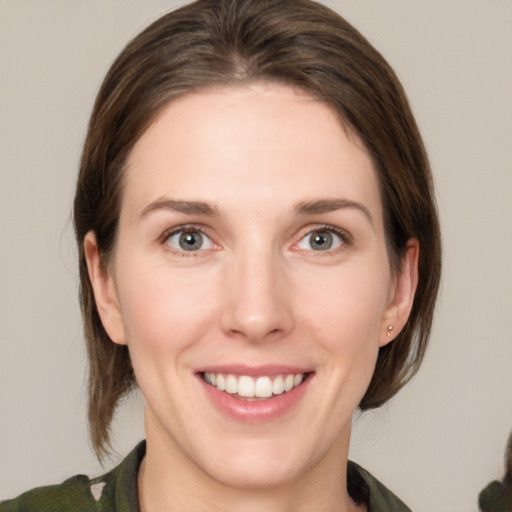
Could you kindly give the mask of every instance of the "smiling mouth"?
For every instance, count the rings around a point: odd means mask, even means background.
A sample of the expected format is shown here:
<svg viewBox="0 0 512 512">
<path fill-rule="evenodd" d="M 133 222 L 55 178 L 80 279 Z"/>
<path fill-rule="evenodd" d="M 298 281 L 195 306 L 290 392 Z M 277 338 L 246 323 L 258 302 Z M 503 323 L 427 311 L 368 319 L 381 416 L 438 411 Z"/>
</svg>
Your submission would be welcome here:
<svg viewBox="0 0 512 512">
<path fill-rule="evenodd" d="M 230 374 L 203 372 L 201 376 L 205 382 L 220 391 L 222 391 L 242 400 L 255 400 L 253 401 L 267 400 L 275 396 L 281 395 L 290 391 L 301 385 L 309 375 L 309 373 L 284 374 L 271 377 L 267 376 L 253 377 L 245 375 L 238 376 Z"/>
</svg>

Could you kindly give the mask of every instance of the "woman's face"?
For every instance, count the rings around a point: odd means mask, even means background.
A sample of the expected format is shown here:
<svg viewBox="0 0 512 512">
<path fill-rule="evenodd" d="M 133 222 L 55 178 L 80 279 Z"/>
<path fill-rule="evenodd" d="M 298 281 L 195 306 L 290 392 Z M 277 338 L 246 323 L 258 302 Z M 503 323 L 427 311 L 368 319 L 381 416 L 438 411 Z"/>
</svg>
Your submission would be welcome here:
<svg viewBox="0 0 512 512">
<path fill-rule="evenodd" d="M 96 270 L 94 237 L 89 235 L 86 245 L 99 311 L 113 341 L 128 345 L 139 387 L 145 397 L 148 445 L 186 472 L 202 472 L 215 480 L 243 487 L 273 486 L 336 467 L 347 457 L 351 418 L 371 379 L 379 347 L 389 341 L 386 328 L 392 324 L 396 335 L 406 319 L 414 286 L 414 246 L 409 252 L 401 276 L 393 276 L 387 256 L 379 189 L 371 159 L 354 134 L 348 133 L 328 107 L 305 94 L 284 86 L 260 85 L 215 89 L 187 95 L 170 103 L 135 145 L 127 164 L 117 243 L 108 276 Z"/>
</svg>

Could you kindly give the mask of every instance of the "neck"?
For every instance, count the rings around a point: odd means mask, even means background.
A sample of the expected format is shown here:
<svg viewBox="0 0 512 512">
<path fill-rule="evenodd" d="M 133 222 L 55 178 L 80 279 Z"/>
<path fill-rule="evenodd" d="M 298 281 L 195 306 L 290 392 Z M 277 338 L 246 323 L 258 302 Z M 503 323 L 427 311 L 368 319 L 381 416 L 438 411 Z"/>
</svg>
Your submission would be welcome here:
<svg viewBox="0 0 512 512">
<path fill-rule="evenodd" d="M 348 441 L 333 448 L 327 456 L 301 474 L 273 485 L 258 486 L 242 485 L 230 485 L 217 479 L 205 471 L 194 462 L 174 443 L 158 429 L 146 424 L 147 451 L 139 472 L 138 484 L 139 494 L 139 506 L 141 512 L 255 512 L 302 512 L 314 510 L 316 512 L 350 512 L 361 509 L 356 507 L 348 495 L 346 483 L 346 472 L 348 453 Z"/>
<path fill-rule="evenodd" d="M 154 512 L 158 511 L 167 512 L 260 512 L 264 510 L 268 512 L 304 512 L 314 510 L 320 512 L 347 512 L 355 510 L 354 505 L 347 496 L 343 496 L 338 486 L 334 488 L 327 486 L 322 486 L 322 494 L 318 493 L 318 489 L 308 487 L 308 492 L 300 491 L 294 492 L 292 487 L 268 489 L 239 489 L 221 485 L 198 488 L 194 485 L 181 486 L 176 481 L 166 485 L 162 477 L 156 478 L 151 469 L 145 471 L 139 481 L 140 512 Z"/>
</svg>

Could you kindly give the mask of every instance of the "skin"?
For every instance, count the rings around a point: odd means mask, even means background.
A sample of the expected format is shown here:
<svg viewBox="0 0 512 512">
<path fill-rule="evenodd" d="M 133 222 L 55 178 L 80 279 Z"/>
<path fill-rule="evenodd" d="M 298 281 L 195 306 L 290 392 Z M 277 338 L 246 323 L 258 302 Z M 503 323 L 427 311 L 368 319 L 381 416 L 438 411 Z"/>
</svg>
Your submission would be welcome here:
<svg viewBox="0 0 512 512">
<path fill-rule="evenodd" d="M 285 511 L 344 511 L 356 509 L 345 487 L 351 418 L 370 381 L 380 346 L 390 342 L 407 321 L 416 287 L 418 243 L 410 239 L 399 276 L 391 270 L 386 250 L 381 199 L 372 161 L 357 137 L 344 127 L 329 108 L 303 92 L 269 83 L 192 92 L 170 103 L 138 141 L 128 158 L 117 242 L 107 273 L 102 271 L 94 233 L 87 234 L 85 245 L 90 275 L 102 321 L 113 342 L 128 345 L 140 389 L 146 401 L 147 454 L 138 478 L 142 511 Z M 273 420 L 253 423 L 236 420 L 223 414 L 212 404 L 197 373 L 197 369 L 220 364 L 287 364 L 312 371 L 303 395 L 292 408 Z M 203 231 L 203 245 L 196 251 L 184 251 L 179 244 L 179 232 L 184 228 Z M 334 228 L 332 248 L 322 251 L 311 244 L 311 233 Z M 191 201 L 209 204 L 213 211 L 178 211 L 161 201 Z M 336 207 L 320 208 L 328 200 L 336 200 Z"/>
</svg>

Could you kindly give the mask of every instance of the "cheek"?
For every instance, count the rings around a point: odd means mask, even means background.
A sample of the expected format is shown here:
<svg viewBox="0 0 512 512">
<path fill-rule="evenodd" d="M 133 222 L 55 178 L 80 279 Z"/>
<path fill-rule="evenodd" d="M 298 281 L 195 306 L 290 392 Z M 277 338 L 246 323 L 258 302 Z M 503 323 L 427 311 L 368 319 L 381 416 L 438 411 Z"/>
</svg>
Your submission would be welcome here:
<svg viewBox="0 0 512 512">
<path fill-rule="evenodd" d="M 298 307 L 302 312 L 301 316 L 306 319 L 306 323 L 314 325 L 318 333 L 328 333 L 332 343 L 337 344 L 343 340 L 354 343 L 356 346 L 366 341 L 378 341 L 380 334 L 382 320 L 388 301 L 390 278 L 389 270 L 385 267 L 368 261 L 368 265 L 347 266 L 336 270 L 330 269 L 322 275 L 318 274 L 302 280 L 295 293 L 300 297 Z"/>
<path fill-rule="evenodd" d="M 215 298 L 215 284 L 210 275 L 208 279 L 199 272 L 183 271 L 174 272 L 168 268 L 159 266 L 142 269 L 137 275 L 128 275 L 120 276 L 119 282 L 123 283 L 120 290 L 120 302 L 127 339 L 131 351 L 147 348 L 154 352 L 183 350 L 197 338 L 206 318 L 211 318 L 215 305 L 219 303 Z"/>
<path fill-rule="evenodd" d="M 390 274 L 385 265 L 375 265 L 370 261 L 365 265 L 341 268 L 336 271 L 327 273 L 319 280 L 304 282 L 305 286 L 300 288 L 301 303 L 302 331 L 307 330 L 308 338 L 315 340 L 315 347 L 326 368 L 326 386 L 333 386 L 331 408 L 338 410 L 339 416 L 344 417 L 338 408 L 354 410 L 364 394 L 372 377 L 378 355 L 383 316 L 386 309 L 389 294 Z M 347 406 L 346 400 L 351 401 Z"/>
</svg>

